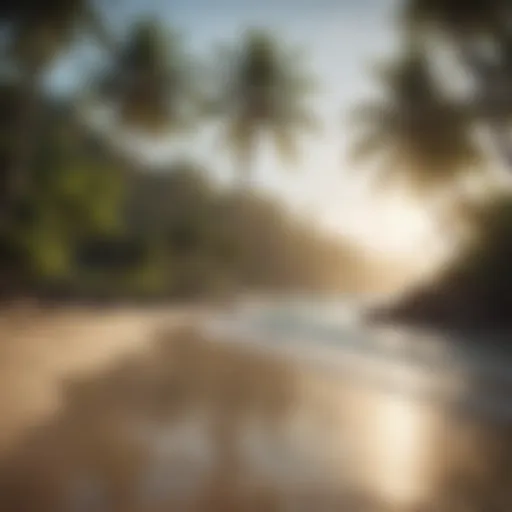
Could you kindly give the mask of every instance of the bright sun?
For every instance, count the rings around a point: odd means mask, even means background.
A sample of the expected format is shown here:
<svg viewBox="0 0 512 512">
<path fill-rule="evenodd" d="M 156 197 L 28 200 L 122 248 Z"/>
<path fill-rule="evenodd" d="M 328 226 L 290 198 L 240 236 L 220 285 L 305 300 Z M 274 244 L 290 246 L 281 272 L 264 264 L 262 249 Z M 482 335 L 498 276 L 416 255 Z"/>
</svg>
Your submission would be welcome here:
<svg viewBox="0 0 512 512">
<path fill-rule="evenodd" d="M 368 215 L 360 220 L 361 235 L 367 240 L 371 248 L 379 251 L 403 254 L 415 253 L 422 242 L 434 235 L 433 223 L 426 213 L 414 205 L 404 200 L 395 200 L 377 207 L 372 211 L 368 209 Z"/>
<path fill-rule="evenodd" d="M 409 259 L 425 257 L 430 259 L 442 251 L 442 239 L 434 221 L 427 211 L 405 197 L 397 195 L 386 200 L 377 200 L 373 198 L 369 198 L 359 201 L 351 210 L 350 215 L 343 214 L 344 218 L 337 223 L 337 231 L 355 238 L 361 245 L 376 254 L 393 257 Z"/>
</svg>

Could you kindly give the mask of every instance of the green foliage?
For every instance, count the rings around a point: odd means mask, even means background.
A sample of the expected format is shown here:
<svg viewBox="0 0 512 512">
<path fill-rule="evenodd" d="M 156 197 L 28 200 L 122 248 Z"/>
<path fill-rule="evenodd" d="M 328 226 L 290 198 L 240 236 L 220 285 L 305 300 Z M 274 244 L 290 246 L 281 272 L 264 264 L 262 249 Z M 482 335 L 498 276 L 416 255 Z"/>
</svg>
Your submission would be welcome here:
<svg viewBox="0 0 512 512">
<path fill-rule="evenodd" d="M 88 237 L 102 233 L 110 233 L 119 228 L 119 209 L 122 199 L 122 184 L 114 163 L 104 160 L 101 164 L 82 148 L 79 126 L 72 117 L 71 110 L 64 105 L 48 102 L 41 120 L 41 126 L 38 132 L 34 163 L 30 170 L 30 186 L 17 206 L 8 231 L 2 232 L 6 243 L 11 245 L 18 260 L 18 272 L 33 281 L 50 278 L 66 279 L 72 271 L 75 247 Z"/>
</svg>

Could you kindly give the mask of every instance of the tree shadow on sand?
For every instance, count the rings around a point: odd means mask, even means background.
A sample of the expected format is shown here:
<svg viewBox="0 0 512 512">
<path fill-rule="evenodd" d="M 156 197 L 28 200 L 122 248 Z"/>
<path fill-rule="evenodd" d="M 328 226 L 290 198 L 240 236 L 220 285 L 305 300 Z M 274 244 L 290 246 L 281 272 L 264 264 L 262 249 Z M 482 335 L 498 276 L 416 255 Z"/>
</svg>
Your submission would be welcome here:
<svg viewBox="0 0 512 512">
<path fill-rule="evenodd" d="M 337 510 L 340 497 L 322 487 L 322 469 L 310 454 L 302 450 L 301 438 L 288 450 L 283 448 L 284 432 L 298 410 L 304 410 L 306 377 L 297 367 L 276 358 L 248 352 L 243 347 L 209 342 L 190 329 L 177 333 L 161 333 L 154 348 L 142 356 L 125 360 L 101 375 L 79 381 L 69 382 L 64 388 L 61 411 L 49 423 L 36 427 L 2 462 L 0 477 L 0 501 L 2 510 L 17 512 L 94 511 L 117 511 L 121 512 L 178 510 L 213 511 L 285 510 L 293 498 L 306 511 L 308 501 L 315 510 Z M 257 460 L 262 443 L 275 460 L 248 464 L 245 459 Z M 247 432 L 259 439 L 259 448 L 251 448 Z M 294 480 L 288 477 L 299 469 L 305 470 Z M 315 485 L 313 475 L 315 467 L 320 478 Z"/>
</svg>

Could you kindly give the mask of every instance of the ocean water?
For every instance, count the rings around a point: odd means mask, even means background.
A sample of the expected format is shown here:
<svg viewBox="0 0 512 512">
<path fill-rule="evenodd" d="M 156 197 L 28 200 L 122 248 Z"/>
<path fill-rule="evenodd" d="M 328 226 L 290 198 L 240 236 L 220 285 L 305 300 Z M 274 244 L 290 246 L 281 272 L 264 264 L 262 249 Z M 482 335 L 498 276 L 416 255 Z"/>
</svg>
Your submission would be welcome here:
<svg viewBox="0 0 512 512">
<path fill-rule="evenodd" d="M 512 358 L 508 344 L 480 336 L 469 339 L 396 325 L 378 326 L 369 324 L 365 319 L 368 301 L 336 296 L 323 297 L 293 296 L 245 303 L 220 321 L 220 332 L 231 332 L 240 339 L 253 340 L 254 344 L 285 350 L 289 353 L 296 353 L 337 372 L 349 368 L 354 375 L 360 374 L 363 378 L 373 378 L 375 374 L 384 374 L 408 373 L 411 377 L 398 384 L 404 394 L 415 393 L 423 385 L 426 394 L 433 393 L 437 399 L 443 399 L 451 404 L 472 409 L 481 410 L 479 414 L 496 416 L 512 421 L 512 402 L 509 398 L 512 387 Z"/>
</svg>

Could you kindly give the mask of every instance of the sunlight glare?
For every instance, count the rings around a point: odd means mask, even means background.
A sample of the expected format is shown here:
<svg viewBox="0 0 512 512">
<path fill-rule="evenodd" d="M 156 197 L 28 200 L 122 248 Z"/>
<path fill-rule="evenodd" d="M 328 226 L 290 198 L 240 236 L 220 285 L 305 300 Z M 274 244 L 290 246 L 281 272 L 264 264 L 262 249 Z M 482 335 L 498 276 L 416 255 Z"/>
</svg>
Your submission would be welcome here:
<svg viewBox="0 0 512 512">
<path fill-rule="evenodd" d="M 377 475 L 382 491 L 392 499 L 404 502 L 413 501 L 419 498 L 423 491 L 422 484 L 424 479 L 422 473 L 425 457 L 422 448 L 425 442 L 425 419 L 421 413 L 421 409 L 413 404 L 396 396 L 390 396 L 378 404 L 377 419 L 379 430 L 375 440 L 377 444 L 374 448 L 377 455 L 378 465 Z"/>
<path fill-rule="evenodd" d="M 351 236 L 369 250 L 378 254 L 408 258 L 414 258 L 420 255 L 425 256 L 425 248 L 428 248 L 428 257 L 442 250 L 443 241 L 432 215 L 424 208 L 402 195 L 397 195 L 386 200 L 380 200 L 370 197 L 361 198 L 353 207 L 351 215 L 344 216 L 343 225 L 338 227 L 338 230 Z"/>
</svg>

